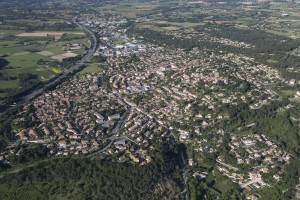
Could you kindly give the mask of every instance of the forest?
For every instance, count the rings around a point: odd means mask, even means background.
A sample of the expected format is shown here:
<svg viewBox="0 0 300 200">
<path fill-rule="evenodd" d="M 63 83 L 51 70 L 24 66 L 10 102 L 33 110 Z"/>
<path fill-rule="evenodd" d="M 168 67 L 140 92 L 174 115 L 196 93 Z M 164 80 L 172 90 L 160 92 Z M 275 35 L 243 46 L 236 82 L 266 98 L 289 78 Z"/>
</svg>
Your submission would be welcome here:
<svg viewBox="0 0 300 200">
<path fill-rule="evenodd" d="M 171 196 L 179 196 L 181 189 L 181 180 L 179 172 L 180 168 L 179 152 L 176 147 L 168 144 L 162 144 L 161 150 L 157 158 L 155 162 L 146 166 L 133 166 L 121 164 L 109 161 L 100 161 L 96 159 L 84 158 L 79 157 L 75 158 L 68 158 L 62 157 L 49 159 L 41 162 L 29 168 L 25 168 L 17 173 L 11 173 L 3 176 L 0 180 L 0 199 L 16 199 L 20 200 L 35 199 L 70 199 L 74 200 L 95 199 L 165 199 Z"/>
</svg>

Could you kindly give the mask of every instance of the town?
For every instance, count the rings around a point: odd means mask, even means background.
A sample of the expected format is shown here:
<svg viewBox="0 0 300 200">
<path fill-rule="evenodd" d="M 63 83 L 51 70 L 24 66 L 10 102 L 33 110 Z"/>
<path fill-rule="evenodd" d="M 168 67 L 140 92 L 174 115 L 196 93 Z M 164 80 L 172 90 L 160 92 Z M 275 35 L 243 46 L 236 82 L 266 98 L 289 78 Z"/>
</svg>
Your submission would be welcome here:
<svg viewBox="0 0 300 200">
<path fill-rule="evenodd" d="M 145 37 L 127 32 L 127 19 L 119 15 L 82 14 L 76 19 L 79 23 L 96 34 L 99 44 L 93 55 L 93 63 L 96 59 L 103 66 L 101 72 L 74 75 L 61 84 L 37 97 L 23 107 L 23 111 L 17 115 L 13 122 L 15 135 L 19 140 L 10 146 L 11 151 L 0 154 L 3 161 L 9 162 L 11 155 L 19 155 L 29 144 L 41 144 L 50 149 L 51 156 L 70 156 L 83 155 L 99 159 L 110 159 L 117 162 L 135 165 L 147 165 L 155 160 L 155 152 L 158 144 L 165 140 L 171 143 L 181 142 L 188 147 L 188 170 L 184 174 L 192 174 L 190 178 L 202 180 L 217 170 L 240 188 L 246 191 L 247 199 L 257 199 L 257 190 L 266 187 L 272 187 L 273 182 L 281 181 L 283 170 L 289 164 L 292 157 L 264 133 L 250 134 L 252 127 L 256 127 L 256 122 L 239 126 L 232 131 L 224 125 L 230 120 L 229 107 L 247 105 L 247 109 L 254 111 L 276 102 L 282 102 L 282 96 L 269 85 L 275 84 L 296 85 L 296 80 L 286 80 L 281 77 L 279 70 L 257 63 L 255 59 L 244 55 L 220 51 L 212 52 L 205 48 L 194 48 L 189 51 L 171 48 L 147 42 Z M 203 33 L 202 40 L 240 48 L 254 48 L 251 44 L 210 36 Z M 220 152 L 223 146 L 227 146 L 227 152 L 219 154 L 214 160 L 217 164 L 214 170 L 199 170 L 203 158 Z M 191 38 L 200 37 L 192 29 L 169 32 L 175 38 Z M 17 128 L 25 122 L 33 125 L 25 129 Z M 294 106 L 289 104 L 284 109 L 290 109 Z M 271 174 L 271 179 L 264 174 Z"/>
</svg>

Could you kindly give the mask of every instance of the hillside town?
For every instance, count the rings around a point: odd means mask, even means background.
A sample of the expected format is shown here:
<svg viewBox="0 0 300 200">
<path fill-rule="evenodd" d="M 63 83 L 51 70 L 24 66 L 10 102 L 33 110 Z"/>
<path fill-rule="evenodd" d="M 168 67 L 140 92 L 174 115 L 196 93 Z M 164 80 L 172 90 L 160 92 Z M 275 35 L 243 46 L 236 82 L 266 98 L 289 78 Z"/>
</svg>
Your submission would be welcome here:
<svg viewBox="0 0 300 200">
<path fill-rule="evenodd" d="M 103 72 L 75 75 L 54 89 L 45 92 L 26 105 L 13 122 L 16 128 L 21 123 L 28 121 L 32 126 L 25 129 L 15 128 L 15 132 L 18 142 L 12 145 L 11 154 L 17 154 L 21 152 L 22 148 L 15 152 L 14 148 L 24 144 L 42 144 L 51 150 L 51 156 L 70 156 L 83 155 L 96 157 L 100 159 L 110 158 L 117 162 L 144 165 L 152 162 L 155 158 L 156 144 L 166 141 L 173 143 L 178 141 L 187 145 L 195 157 L 189 157 L 189 165 L 193 173 L 193 177 L 202 180 L 206 178 L 209 172 L 197 170 L 197 163 L 202 162 L 198 158 L 217 153 L 225 145 L 224 137 L 229 134 L 229 154 L 232 162 L 227 163 L 228 159 L 221 155 L 216 158 L 217 170 L 241 188 L 249 191 L 249 195 L 255 195 L 256 190 L 265 187 L 269 187 L 272 183 L 262 175 L 272 172 L 273 181 L 279 181 L 282 176 L 282 168 L 289 163 L 291 157 L 263 133 L 240 136 L 234 132 L 224 129 L 223 125 L 229 118 L 228 110 L 222 108 L 246 104 L 249 110 L 255 110 L 276 101 L 281 101 L 281 96 L 268 85 L 272 83 L 286 83 L 281 77 L 279 71 L 266 65 L 256 63 L 253 58 L 238 54 L 219 52 L 210 52 L 205 49 L 195 48 L 188 52 L 180 49 L 161 47 L 144 41 L 142 37 L 135 35 L 128 36 L 125 26 L 127 20 L 119 16 L 83 15 L 78 18 L 79 23 L 96 33 L 100 43 L 93 56 L 97 59 L 105 59 Z M 249 44 L 218 38 L 209 38 L 215 42 L 245 48 L 251 48 Z M 183 37 L 186 32 L 173 32 L 174 36 Z M 5 154 L 2 159 L 9 161 L 9 155 Z M 186 36 L 193 37 L 192 31 Z M 250 128 L 256 124 L 251 124 L 246 127 Z M 240 131 L 244 127 L 240 127 L 235 130 Z"/>
</svg>

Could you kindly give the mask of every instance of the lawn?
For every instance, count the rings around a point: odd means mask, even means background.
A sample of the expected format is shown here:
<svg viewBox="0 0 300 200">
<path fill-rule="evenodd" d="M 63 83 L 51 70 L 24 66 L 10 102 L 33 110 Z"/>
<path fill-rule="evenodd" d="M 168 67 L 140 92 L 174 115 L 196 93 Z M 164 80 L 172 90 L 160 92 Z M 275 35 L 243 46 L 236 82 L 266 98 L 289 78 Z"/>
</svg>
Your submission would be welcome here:
<svg viewBox="0 0 300 200">
<path fill-rule="evenodd" d="M 215 183 L 214 188 L 223 193 L 224 194 L 228 193 L 234 186 L 232 182 L 230 182 L 230 180 L 226 177 L 222 176 L 222 174 L 217 171 L 215 174 L 216 185 Z"/>
<path fill-rule="evenodd" d="M 18 54 L 9 56 L 7 59 L 9 62 L 8 66 L 10 67 L 8 68 L 0 71 L 5 75 L 18 76 L 18 74 L 27 73 L 38 75 L 41 80 L 47 80 L 52 77 L 57 73 L 50 69 L 46 66 L 41 66 L 36 63 L 41 59 L 46 60 L 51 60 L 50 58 L 34 53 L 25 52 Z M 5 88 L 5 84 L 6 86 L 8 85 L 3 83 L 4 85 L 1 87 Z"/>
<path fill-rule="evenodd" d="M 18 85 L 18 80 L 0 80 L 0 89 L 15 88 L 16 88 L 20 85 Z"/>
<path fill-rule="evenodd" d="M 61 69 L 53 67 L 54 68 L 51 68 L 52 71 L 57 74 L 59 74 L 63 71 Z"/>
<path fill-rule="evenodd" d="M 124 44 L 126 42 L 121 38 L 114 38 L 113 44 L 114 43 L 116 45 Z"/>
<path fill-rule="evenodd" d="M 24 48 L 19 46 L 13 45 L 8 45 L 8 46 L 1 42 L 0 45 L 0 54 L 10 54 L 24 52 Z"/>
<path fill-rule="evenodd" d="M 279 63 L 278 62 L 278 61 L 273 59 L 268 59 L 267 62 L 273 64 Z"/>
<path fill-rule="evenodd" d="M 85 67 L 85 68 L 76 74 L 81 75 L 82 75 L 86 74 L 91 73 L 101 72 L 102 70 L 102 68 L 100 66 L 96 65 L 92 65 Z"/>
<path fill-rule="evenodd" d="M 37 66 L 37 62 L 41 59 L 45 60 L 49 60 L 50 61 L 51 59 L 47 57 L 34 53 L 26 53 L 28 54 L 14 55 L 10 56 L 6 59 L 9 61 L 9 65 L 13 67 L 14 68 L 30 68 L 35 67 Z"/>
</svg>

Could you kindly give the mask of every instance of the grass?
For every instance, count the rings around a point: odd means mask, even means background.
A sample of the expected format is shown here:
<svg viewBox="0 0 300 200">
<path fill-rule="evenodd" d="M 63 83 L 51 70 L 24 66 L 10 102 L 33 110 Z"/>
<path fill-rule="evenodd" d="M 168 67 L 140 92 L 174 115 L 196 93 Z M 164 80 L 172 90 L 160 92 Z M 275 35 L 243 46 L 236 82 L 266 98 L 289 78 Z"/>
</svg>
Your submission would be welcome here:
<svg viewBox="0 0 300 200">
<path fill-rule="evenodd" d="M 228 193 L 233 187 L 233 184 L 225 177 L 219 172 L 217 171 L 215 174 L 215 179 L 217 180 L 215 186 L 213 187 L 220 191 L 224 194 Z"/>
<path fill-rule="evenodd" d="M 7 57 L 7 59 L 9 62 L 9 68 L 1 70 L 1 72 L 5 75 L 18 76 L 18 74 L 27 73 L 38 75 L 39 79 L 43 81 L 52 78 L 57 73 L 50 69 L 46 66 L 41 66 L 36 63 L 41 59 L 46 60 L 51 60 L 50 58 L 34 53 L 29 53 L 27 52 L 26 54 L 14 55 Z M 8 81 L 10 82 L 1 82 L 1 88 L 12 88 L 16 87 L 16 83 L 12 81 Z M 12 85 L 13 87 L 10 86 Z"/>
<path fill-rule="evenodd" d="M 51 68 L 52 71 L 57 74 L 59 74 L 63 71 L 61 69 L 53 67 L 54 68 Z"/>
<path fill-rule="evenodd" d="M 23 52 L 25 51 L 23 47 L 21 47 L 13 45 L 6 46 L 4 43 L 2 46 L 0 42 L 0 54 L 10 54 Z"/>
<path fill-rule="evenodd" d="M 51 44 L 47 44 L 43 49 L 40 50 L 43 51 L 48 51 L 56 55 L 62 54 L 66 52 L 63 51 L 63 49 L 62 45 L 58 43 L 59 44 L 53 43 L 49 43 Z"/>
<path fill-rule="evenodd" d="M 174 30 L 179 30 L 179 28 L 174 26 L 171 26 L 167 27 L 163 27 L 163 29 L 171 31 Z"/>
<path fill-rule="evenodd" d="M 86 74 L 91 73 L 101 72 L 102 70 L 102 68 L 100 66 L 96 65 L 92 65 L 85 67 L 85 68 L 76 74 L 81 75 L 82 75 Z"/>
<path fill-rule="evenodd" d="M 37 62 L 41 59 L 46 60 L 50 60 L 50 58 L 34 53 L 27 53 L 29 54 L 15 55 L 11 56 L 6 59 L 9 61 L 9 65 L 13 67 L 14 68 L 26 68 L 35 67 L 37 66 Z"/>
<path fill-rule="evenodd" d="M 18 82 L 18 80 L 0 80 L 0 89 L 15 88 L 19 87 Z"/>
<path fill-rule="evenodd" d="M 123 44 L 126 42 L 121 38 L 114 38 L 114 42 L 113 40 L 114 44 L 114 45 L 118 45 Z"/>
<path fill-rule="evenodd" d="M 266 61 L 271 64 L 275 64 L 279 62 L 277 60 L 269 59 Z"/>
</svg>

